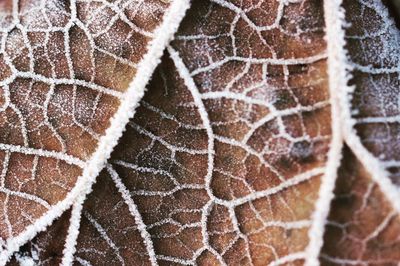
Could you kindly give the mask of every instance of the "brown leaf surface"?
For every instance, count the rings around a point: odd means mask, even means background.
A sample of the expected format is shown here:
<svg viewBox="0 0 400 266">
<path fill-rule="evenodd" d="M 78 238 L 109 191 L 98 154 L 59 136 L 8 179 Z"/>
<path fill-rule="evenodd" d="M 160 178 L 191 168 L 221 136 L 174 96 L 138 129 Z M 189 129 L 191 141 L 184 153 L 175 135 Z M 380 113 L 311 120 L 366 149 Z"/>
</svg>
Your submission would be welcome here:
<svg viewBox="0 0 400 266">
<path fill-rule="evenodd" d="M 67 211 L 60 217 L 45 231 L 40 233 L 31 241 L 26 244 L 20 248 L 19 252 L 14 254 L 14 255 L 7 265 L 14 266 L 20 265 L 27 261 L 36 263 L 32 265 L 50 266 L 55 265 L 59 265 L 62 260 L 64 247 L 65 243 L 65 239 L 68 233 L 68 229 L 70 222 L 70 211 Z"/>
<path fill-rule="evenodd" d="M 112 157 L 111 163 L 130 193 L 141 215 L 147 231 L 150 235 L 157 260 L 160 264 L 183 263 L 252 264 L 258 265 L 284 258 L 295 253 L 301 259 L 301 253 L 307 244 L 307 231 L 319 182 L 320 168 L 325 162 L 324 149 L 311 151 L 309 160 L 292 159 L 286 153 L 294 148 L 276 130 L 276 134 L 253 145 L 251 139 L 246 143 L 240 138 L 246 135 L 250 128 L 236 136 L 224 136 L 221 127 L 235 127 L 242 120 L 248 120 L 249 126 L 272 114 L 265 106 L 253 104 L 251 95 L 243 101 L 221 98 L 205 101 L 199 99 L 200 93 L 197 88 L 188 88 L 175 68 L 174 63 L 166 57 L 157 75 L 154 79 L 135 119 L 129 124 L 128 129 Z M 264 154 L 263 150 L 269 140 L 272 145 L 280 146 L 283 154 Z M 261 125 L 259 130 L 267 130 L 285 116 L 276 115 Z M 322 109 L 308 114 L 314 128 L 318 128 L 318 118 Z M 285 161 L 294 168 L 281 166 Z M 243 95 L 239 90 L 236 95 Z"/>
<path fill-rule="evenodd" d="M 201 0 L 192 2 L 192 6 L 148 87 L 148 91 L 107 165 L 84 204 L 73 259 L 75 265 L 304 265 L 308 254 L 309 234 L 321 181 L 327 169 L 329 145 L 333 134 L 328 83 L 323 1 L 313 0 L 295 1 Z M 344 138 L 351 148 L 345 147 L 324 236 L 324 244 L 320 258 L 321 265 L 396 265 L 400 262 L 400 217 L 377 181 L 381 177 L 368 170 L 369 165 L 362 153 L 371 152 L 380 164 L 388 170 L 392 181 L 398 183 L 398 111 L 399 65 L 400 59 L 399 32 L 381 1 L 357 0 L 344 0 L 343 7 L 346 11 L 346 21 L 352 23 L 345 30 L 350 63 L 354 67 L 350 84 L 356 86 L 348 105 L 351 117 L 355 119 L 354 132 L 345 131 Z M 72 254 L 64 244 L 73 230 L 67 213 L 46 232 L 39 235 L 16 254 L 11 263 L 31 261 L 39 265 L 52 265 Z M 352 133 L 367 150 L 355 151 L 348 134 Z M 343 127 L 350 125 L 350 121 L 343 121 Z"/>
<path fill-rule="evenodd" d="M 0 151 L 1 169 L 0 192 L 0 237 L 4 241 L 18 235 L 53 206 L 65 198 L 67 194 L 74 186 L 83 169 L 96 149 L 99 141 L 110 124 L 110 119 L 118 108 L 123 95 L 137 70 L 137 64 L 146 52 L 147 45 L 153 37 L 152 32 L 162 21 L 162 17 L 170 4 L 158 0 L 109 2 L 105 1 L 94 1 L 24 0 L 14 1 L 8 0 L 0 2 Z"/>
<path fill-rule="evenodd" d="M 381 1 L 345 0 L 343 5 L 347 12 L 346 21 L 352 24 L 346 31 L 347 48 L 349 52 L 349 58 L 354 69 L 352 73 L 353 77 L 349 84 L 355 87 L 351 102 L 352 116 L 356 121 L 355 128 L 362 143 L 380 162 L 381 166 L 390 172 L 390 177 L 395 184 L 399 184 L 399 169 L 400 153 L 398 152 L 400 143 L 399 139 L 400 125 L 399 127 L 400 93 L 400 31 L 396 26 L 394 20 L 389 14 L 388 10 Z"/>
<path fill-rule="evenodd" d="M 387 200 L 377 184 L 371 179 L 370 175 L 348 148 L 346 148 L 339 173 L 339 177 L 337 181 L 335 193 L 335 198 L 333 202 L 325 235 L 324 247 L 322 251 L 322 259 L 321 263 L 324 265 L 372 265 L 376 266 L 381 265 L 397 265 L 400 260 L 400 218 L 398 214 Z"/>
<path fill-rule="evenodd" d="M 272 6 L 275 16 L 259 21 L 254 21 L 267 3 L 237 6 L 235 11 L 226 2 L 216 3 L 199 1 L 194 4 L 173 45 L 181 55 L 174 53 L 174 62 L 167 55 L 149 87 L 149 91 L 112 156 L 109 169 L 130 194 L 125 194 L 125 204 L 137 210 L 140 216 L 141 234 L 148 237 L 145 243 L 154 261 L 162 265 L 181 264 L 253 264 L 278 263 L 301 264 L 308 241 L 308 230 L 330 139 L 330 113 L 326 80 L 322 12 L 318 1 Z M 124 253 L 128 235 L 115 232 L 116 228 L 136 228 L 131 214 L 118 193 L 107 192 L 111 185 L 101 186 L 100 196 L 90 196 L 85 206 L 75 259 L 76 263 L 87 261 L 94 265 L 119 263 L 136 264 L 143 259 Z M 139 243 L 129 250 L 143 255 L 147 253 Z M 120 207 L 121 212 L 110 212 L 109 204 Z M 250 42 L 249 35 L 255 47 L 246 51 L 242 49 Z M 127 224 L 114 226 L 122 216 Z M 294 20 L 302 25 L 301 29 L 293 27 Z M 195 51 L 203 50 L 202 57 L 196 56 Z M 95 211 L 86 216 L 89 205 Z M 255 31 L 243 37 L 244 30 Z M 315 19 L 309 20 L 306 15 L 313 15 Z M 138 234 L 132 234 L 131 239 L 137 239 Z M 279 38 L 281 45 L 274 44 Z M 305 48 L 293 50 L 297 46 Z M 222 49 L 211 49 L 218 46 Z"/>
<path fill-rule="evenodd" d="M 216 133 L 220 123 L 202 120 L 200 110 L 205 107 L 208 117 L 216 115 L 234 125 L 239 119 L 248 119 L 247 112 L 254 112 L 253 124 L 270 113 L 265 107 L 238 101 L 224 103 L 222 99 L 215 99 L 207 105 L 199 104 L 177 71 L 172 60 L 166 56 L 149 87 L 149 91 L 112 156 L 108 170 L 113 175 L 114 185 L 110 180 L 109 175 L 103 174 L 85 204 L 75 258 L 75 263 L 85 265 L 86 261 L 93 265 L 146 264 L 146 255 L 153 254 L 153 259 L 161 265 L 196 263 L 201 265 L 226 264 L 230 265 L 245 264 L 263 265 L 267 262 L 287 261 L 294 265 L 301 264 L 307 244 L 307 233 L 319 184 L 320 170 L 324 163 L 326 148 L 311 152 L 309 160 L 292 159 L 293 168 L 279 168 L 275 173 L 270 169 L 280 165 L 288 156 L 284 153 L 278 159 L 273 155 L 265 154 L 255 146 Z M 314 128 L 322 127 L 318 119 L 324 110 L 309 111 L 308 116 Z M 290 151 L 291 147 L 280 137 L 278 128 L 276 140 L 272 137 L 263 141 L 275 142 Z M 238 112 L 237 117 L 232 117 L 233 110 L 218 109 L 222 104 L 231 104 Z M 206 132 L 211 124 L 213 140 Z M 283 119 L 286 115 L 278 115 L 270 121 Z M 137 232 L 138 217 L 141 224 L 141 233 Z M 125 190 L 121 195 L 115 187 L 116 183 L 121 193 Z M 143 243 L 142 236 L 149 237 Z M 330 110 L 326 107 L 327 118 Z"/>
<path fill-rule="evenodd" d="M 398 184 L 398 153 L 397 148 L 399 141 L 398 127 L 399 91 L 400 32 L 385 5 L 389 1 L 368 1 L 360 0 L 354 1 L 344 0 L 343 4 L 348 25 L 345 31 L 349 61 L 353 68 L 351 72 L 352 76 L 349 85 L 354 87 L 354 92 L 347 96 L 350 104 L 351 115 L 355 122 L 356 138 L 345 136 L 346 140 L 353 150 L 346 148 L 343 153 L 342 163 L 338 173 L 334 200 L 333 200 L 324 239 L 324 245 L 321 255 L 321 265 L 398 265 L 400 258 L 400 217 L 393 204 L 382 189 L 382 181 L 385 177 L 381 172 L 371 171 L 371 166 L 375 163 L 366 154 L 371 153 L 377 161 L 379 166 L 387 170 L 393 183 Z M 356 144 L 358 140 L 366 149 L 365 151 Z"/>
</svg>

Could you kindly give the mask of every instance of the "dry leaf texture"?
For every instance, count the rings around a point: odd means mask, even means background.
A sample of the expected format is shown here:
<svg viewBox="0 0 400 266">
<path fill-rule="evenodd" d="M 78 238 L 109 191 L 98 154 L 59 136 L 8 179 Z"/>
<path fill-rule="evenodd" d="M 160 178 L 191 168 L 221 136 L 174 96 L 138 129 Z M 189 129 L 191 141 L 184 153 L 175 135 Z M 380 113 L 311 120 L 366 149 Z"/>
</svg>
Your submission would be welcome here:
<svg viewBox="0 0 400 266">
<path fill-rule="evenodd" d="M 155 50 L 148 44 L 155 39 L 155 29 L 161 25 L 170 4 L 156 0 L 143 2 L 133 1 L 57 1 L 20 0 L 22 1 L 1 1 L 0 24 L 0 97 L 1 101 L 0 118 L 0 150 L 1 165 L 0 198 L 1 204 L 0 233 L 3 249 L 13 249 L 13 237 L 21 238 L 21 234 L 32 232 L 32 225 L 55 209 L 61 210 L 59 203 L 65 201 L 69 192 L 82 186 L 90 176 L 96 175 L 96 164 L 108 158 L 106 145 L 111 146 L 113 138 L 118 138 L 118 130 L 113 129 L 106 135 L 106 131 L 112 124 L 112 119 L 121 120 L 121 115 L 116 114 L 119 107 L 129 100 L 126 96 L 144 93 L 138 82 L 127 94 L 129 85 L 138 72 L 141 80 L 152 73 L 148 65 L 146 71 L 138 71 L 138 66 L 144 59 L 149 47 L 153 54 Z"/>
<path fill-rule="evenodd" d="M 397 265 L 400 261 L 400 208 L 398 135 L 400 32 L 384 1 L 376 0 L 279 0 L 196 0 L 191 6 L 150 81 L 145 95 L 89 195 L 75 200 L 70 210 L 13 255 L 9 264 L 56 265 L 318 265 Z M 19 19 L 15 25 L 12 5 L 4 4 L 1 69 L 4 102 L 3 171 L 4 238 L 11 237 L 25 228 L 70 191 L 93 153 L 124 96 L 124 92 L 140 69 L 137 65 L 145 55 L 147 46 L 168 7 L 168 1 L 78 1 L 55 1 L 20 3 L 17 12 Z M 7 48 L 9 43 L 22 48 L 14 54 Z M 33 8 L 26 14 L 21 10 L 30 3 Z M 43 200 L 49 205 L 43 206 L 34 201 Z M 72 159 L 83 163 L 75 166 Z"/>
</svg>

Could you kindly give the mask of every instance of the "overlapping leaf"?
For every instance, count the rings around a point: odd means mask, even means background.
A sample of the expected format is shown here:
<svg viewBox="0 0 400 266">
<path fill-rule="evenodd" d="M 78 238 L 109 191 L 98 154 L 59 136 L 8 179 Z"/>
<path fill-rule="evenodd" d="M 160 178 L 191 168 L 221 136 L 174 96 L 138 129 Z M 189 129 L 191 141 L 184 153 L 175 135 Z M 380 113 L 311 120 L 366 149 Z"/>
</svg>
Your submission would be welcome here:
<svg viewBox="0 0 400 266">
<path fill-rule="evenodd" d="M 10 264 L 31 263 L 41 265 L 67 264 L 90 265 L 302 265 L 396 265 L 400 260 L 400 226 L 396 202 L 397 158 L 397 100 L 399 51 L 398 46 L 399 32 L 382 2 L 369 0 L 323 2 L 315 0 L 293 1 L 260 1 L 208 0 L 192 2 L 192 6 L 151 81 L 146 95 L 93 189 L 82 207 L 78 202 L 45 232 L 41 233 L 14 255 Z M 342 18 L 340 7 L 345 9 L 346 17 Z M 344 141 L 350 146 L 340 151 Z M 346 78 L 347 70 L 352 76 L 349 82 Z M 330 200 L 334 196 L 328 215 Z M 336 189 L 332 191 L 337 176 Z"/>
<path fill-rule="evenodd" d="M 238 109 L 239 117 L 230 117 L 234 111 L 214 110 L 226 100 L 228 105 L 231 99 L 216 98 L 206 107 L 201 99 L 197 98 L 200 94 L 196 87 L 188 88 L 171 59 L 165 57 L 161 67 L 152 81 L 149 91 L 135 117 L 130 123 L 107 168 L 109 174 L 98 177 L 102 185 L 96 185 L 95 190 L 84 207 L 81 228 L 77 241 L 75 260 L 82 263 L 86 260 L 93 265 L 120 263 L 127 265 L 135 264 L 143 260 L 125 253 L 134 251 L 143 256 L 153 254 L 153 261 L 163 264 L 180 263 L 200 263 L 232 264 L 268 261 L 302 259 L 313 206 L 325 157 L 322 153 L 319 160 L 299 160 L 291 176 L 286 173 L 281 180 L 269 167 L 278 166 L 284 159 L 276 161 L 247 144 L 216 133 L 220 123 L 207 118 L 218 114 L 234 126 L 240 118 L 248 119 L 247 110 L 254 113 L 257 122 L 267 116 L 269 112 L 259 113 L 256 108 Z M 319 111 L 308 111 L 308 115 L 318 121 Z M 233 100 L 232 105 L 247 106 L 244 102 Z M 138 237 L 144 239 L 136 245 L 131 241 Z M 285 117 L 272 116 L 271 123 Z M 136 232 L 129 241 L 129 231 Z M 204 122 L 200 109 L 206 112 Z M 314 128 L 318 128 L 318 122 L 313 122 Z M 122 221 L 118 220 L 121 216 L 126 218 Z M 277 139 L 281 138 L 277 130 Z M 110 182 L 110 175 L 115 183 Z M 302 168 L 308 169 L 303 173 Z"/>
<path fill-rule="evenodd" d="M 351 115 L 355 122 L 354 128 L 363 145 L 379 162 L 382 168 L 389 172 L 389 176 L 394 184 L 398 184 L 398 168 L 399 154 L 397 150 L 399 134 L 398 112 L 399 108 L 399 93 L 400 85 L 399 81 L 400 47 L 400 33 L 388 11 L 381 1 L 344 1 L 344 5 L 347 11 L 347 21 L 353 25 L 346 30 L 347 48 L 349 52 L 350 65 L 355 69 L 351 72 L 353 77 L 349 83 L 356 88 L 349 97 L 350 101 Z"/>
<path fill-rule="evenodd" d="M 27 0 L 13 1 L 0 1 L 0 103 L 0 150 L 1 166 L 0 197 L 1 213 L 0 217 L 1 261 L 4 255 L 48 223 L 69 205 L 77 192 L 89 186 L 98 173 L 122 130 L 131 112 L 130 106 L 134 106 L 143 93 L 143 88 L 155 65 L 152 61 L 156 60 L 176 23 L 164 26 L 164 36 L 155 36 L 155 30 L 161 26 L 167 12 L 175 6 L 165 1 L 91 1 Z M 138 66 L 145 63 L 147 67 L 143 70 Z M 130 87 L 131 80 L 139 80 Z"/>
<path fill-rule="evenodd" d="M 125 206 L 126 217 L 141 215 L 139 227 L 147 249 L 131 248 L 139 253 L 151 254 L 150 259 L 154 263 L 210 263 L 229 264 L 302 262 L 307 244 L 307 235 L 330 140 L 330 113 L 327 83 L 322 7 L 316 0 L 286 5 L 282 2 L 271 6 L 273 16 L 257 21 L 258 16 L 250 17 L 266 8 L 265 3 L 254 6 L 234 6 L 226 2 L 204 2 L 195 2 L 170 50 L 173 59 L 165 58 L 135 119 L 129 123 L 127 131 L 113 155 L 108 169 L 113 177 L 123 184 L 124 200 L 117 194 L 117 203 L 135 208 L 134 212 Z M 87 261 L 92 264 L 115 263 L 117 258 L 129 265 L 139 259 L 124 253 L 124 233 L 116 233 L 111 210 L 117 207 L 108 207 L 104 212 L 100 210 L 102 196 L 95 196 L 96 200 L 89 200 L 83 211 L 84 220 L 77 241 L 75 261 Z M 92 204 L 99 205 L 84 223 L 86 210 Z M 98 246 L 98 241 L 89 241 L 100 237 L 106 247 Z M 259 49 L 243 49 L 248 43 Z M 293 46 L 304 47 L 293 52 Z M 301 28 L 294 27 L 294 23 L 301 23 Z M 194 56 L 201 49 L 203 56 Z M 136 228 L 132 218 L 126 218 L 132 220 L 131 227 Z"/>
<path fill-rule="evenodd" d="M 332 204 L 332 208 L 327 227 L 321 261 L 325 265 L 397 265 L 400 260 L 400 219 L 399 215 L 385 197 L 380 188 L 372 179 L 370 175 L 352 153 L 347 148 L 344 152 L 343 163 L 339 172 L 339 176 L 335 193 L 336 197 Z"/>
<path fill-rule="evenodd" d="M 321 257 L 323 265 L 397 265 L 400 260 L 400 223 L 396 199 L 400 194 L 393 186 L 398 184 L 397 170 L 398 121 L 396 117 L 399 108 L 398 101 L 398 68 L 400 56 L 399 42 L 400 32 L 385 6 L 385 1 L 344 1 L 343 6 L 346 11 L 346 21 L 350 22 L 346 30 L 348 56 L 352 77 L 348 85 L 353 86 L 353 90 L 342 98 L 345 138 L 352 150 L 346 148 L 343 153 L 342 165 L 339 171 L 334 200 L 332 204 Z M 355 131 L 350 131 L 349 126 L 354 127 Z M 350 116 L 355 120 L 349 120 Z"/>
</svg>

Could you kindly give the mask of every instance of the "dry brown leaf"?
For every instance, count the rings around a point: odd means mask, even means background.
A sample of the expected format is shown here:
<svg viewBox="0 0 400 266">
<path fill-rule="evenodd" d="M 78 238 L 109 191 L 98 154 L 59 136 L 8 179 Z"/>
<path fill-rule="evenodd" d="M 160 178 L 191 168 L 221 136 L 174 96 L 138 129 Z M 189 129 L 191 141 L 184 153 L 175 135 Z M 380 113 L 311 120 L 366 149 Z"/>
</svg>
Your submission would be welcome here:
<svg viewBox="0 0 400 266">
<path fill-rule="evenodd" d="M 290 159 L 283 151 L 281 160 L 274 161 L 269 154 L 263 154 L 263 148 L 250 142 L 240 144 L 242 139 L 222 135 L 217 133 L 221 117 L 234 126 L 238 120 L 251 118 L 251 111 L 256 116 L 252 124 L 271 113 L 261 102 L 255 104 L 219 97 L 205 104 L 195 100 L 200 94 L 188 88 L 176 69 L 172 60 L 167 55 L 152 81 L 138 111 L 113 154 L 107 169 L 109 173 L 99 177 L 100 185 L 96 185 L 83 210 L 83 218 L 76 248 L 75 261 L 79 262 L 88 261 L 91 265 L 116 264 L 136 265 L 141 259 L 127 254 L 126 244 L 144 257 L 151 249 L 158 264 L 185 263 L 216 263 L 224 261 L 231 265 L 253 262 L 257 264 L 267 261 L 284 260 L 286 255 L 295 255 L 301 262 L 305 247 L 310 220 L 318 190 L 319 182 L 328 142 L 315 140 L 317 149 L 306 158 Z M 128 232 L 136 227 L 134 218 L 142 220 L 140 226 L 145 226 L 147 234 L 141 237 L 152 237 L 147 250 L 132 241 L 140 234 L 133 235 L 127 242 Z M 307 112 L 310 132 L 318 127 L 318 117 L 325 117 L 323 108 Z M 200 109 L 210 114 L 221 114 L 219 119 L 202 120 Z M 279 145 L 282 138 L 278 134 L 271 145 Z M 272 127 L 282 117 L 278 115 L 271 118 Z M 120 229 L 118 217 L 124 217 L 125 226 Z M 210 124 L 213 128 L 212 139 L 207 134 Z M 232 108 L 215 110 L 224 104 Z M 329 120 L 329 109 L 325 107 L 326 116 Z M 316 139 L 322 131 L 315 130 Z M 239 115 L 233 117 L 236 108 Z M 110 173 L 114 180 L 114 185 L 110 180 Z M 207 184 L 207 176 L 213 176 Z M 276 166 L 276 175 L 271 169 Z M 213 160 L 208 156 L 214 152 Z M 286 167 L 292 163 L 292 169 Z M 139 217 L 132 210 L 137 210 Z M 210 145 L 214 145 L 212 153 Z"/>
<path fill-rule="evenodd" d="M 397 265 L 400 261 L 400 236 L 398 174 L 398 101 L 400 49 L 400 33 L 383 2 L 376 0 L 334 0 L 271 1 L 200 0 L 194 1 L 147 88 L 147 92 L 89 196 L 83 205 L 77 200 L 70 211 L 14 254 L 10 264 L 52 265 L 61 263 L 79 265 L 381 265 Z M 345 10 L 346 16 L 342 18 L 341 8 Z"/>
<path fill-rule="evenodd" d="M 135 106 L 141 97 L 144 88 L 165 46 L 183 14 L 182 2 L 176 1 L 172 4 L 154 0 L 142 3 L 135 1 L 119 1 L 114 3 L 105 1 L 8 0 L 0 2 L 0 155 L 1 164 L 0 195 L 1 210 L 0 221 L 0 263 L 4 263 L 8 255 L 47 225 L 71 205 L 76 196 L 84 194 L 98 174 L 118 139 Z"/>
<path fill-rule="evenodd" d="M 332 204 L 321 257 L 323 265 L 397 265 L 400 261 L 400 238 L 399 197 L 400 193 L 395 186 L 399 184 L 398 167 L 399 154 L 396 148 L 399 142 L 398 125 L 399 95 L 400 32 L 384 5 L 389 1 L 359 1 L 345 0 L 342 4 L 346 11 L 346 21 L 351 23 L 346 29 L 346 46 L 352 77 L 349 83 L 354 89 L 343 95 L 342 104 L 344 116 L 348 124 L 345 128 L 345 139 L 351 149 L 346 148 L 343 153 L 342 165 L 339 171 L 334 200 Z M 349 122 L 350 115 L 353 120 Z M 354 132 L 349 128 L 354 127 Z"/>
<path fill-rule="evenodd" d="M 337 181 L 335 193 L 336 197 L 332 204 L 329 219 L 325 236 L 324 247 L 322 251 L 322 261 L 324 265 L 397 265 L 400 260 L 400 218 L 398 213 L 394 211 L 391 205 L 387 200 L 377 184 L 373 182 L 370 175 L 348 148 L 345 148 L 342 165 L 339 171 L 339 177 Z"/>
</svg>

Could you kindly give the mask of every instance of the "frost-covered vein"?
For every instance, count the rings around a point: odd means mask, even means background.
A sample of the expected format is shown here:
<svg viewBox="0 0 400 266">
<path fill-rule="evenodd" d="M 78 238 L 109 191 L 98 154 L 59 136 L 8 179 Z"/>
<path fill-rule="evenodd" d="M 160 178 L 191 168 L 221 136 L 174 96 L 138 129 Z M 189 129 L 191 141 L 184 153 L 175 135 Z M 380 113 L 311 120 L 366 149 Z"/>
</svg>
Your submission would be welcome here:
<svg viewBox="0 0 400 266">
<path fill-rule="evenodd" d="M 400 121 L 400 115 L 397 115 L 395 116 L 374 117 L 370 117 L 360 118 L 356 119 L 355 123 L 358 124 L 362 124 L 377 123 L 381 123 L 385 124 L 390 123 L 399 123 Z"/>
<path fill-rule="evenodd" d="M 13 76 L 12 80 L 4 82 L 0 82 L 0 86 L 2 86 L 8 84 L 16 78 L 24 78 L 31 79 L 37 81 L 43 82 L 48 84 L 63 85 L 76 85 L 86 87 L 105 94 L 111 95 L 117 98 L 121 98 L 123 97 L 123 93 L 98 85 L 94 83 L 89 82 L 82 80 L 77 79 L 57 78 L 48 78 L 39 74 L 37 74 L 29 72 L 19 72 Z"/>
<path fill-rule="evenodd" d="M 154 140 L 158 141 L 169 149 L 174 152 L 178 151 L 179 152 L 183 152 L 194 155 L 197 154 L 205 154 L 208 152 L 204 150 L 197 150 L 191 149 L 184 147 L 176 146 L 169 143 L 162 138 L 157 136 L 138 125 L 133 122 L 130 122 L 129 125 L 130 126 L 140 133 L 149 137 Z"/>
<path fill-rule="evenodd" d="M 72 206 L 71 214 L 70 221 L 69 219 L 70 224 L 68 228 L 67 236 L 65 240 L 65 243 L 63 251 L 63 257 L 61 263 L 62 266 L 67 266 L 72 265 L 74 259 L 74 255 L 76 251 L 77 240 L 79 235 L 79 232 L 81 221 L 83 209 L 83 202 L 86 196 L 81 195 Z"/>
<path fill-rule="evenodd" d="M 180 127 L 191 130 L 200 130 L 204 129 L 204 126 L 202 125 L 195 125 L 183 123 L 180 122 L 175 116 L 165 112 L 162 110 L 144 101 L 143 100 L 140 104 L 146 108 L 158 114 L 164 119 L 172 120 L 173 121 L 177 123 Z"/>
<path fill-rule="evenodd" d="M 107 1 L 103 0 L 99 1 L 98 2 L 102 3 L 104 7 L 108 7 L 115 12 L 115 14 L 109 22 L 107 27 L 101 31 L 96 34 L 98 36 L 108 31 L 111 27 L 117 20 L 118 19 L 120 19 L 129 25 L 131 29 L 145 36 L 150 38 L 154 37 L 153 33 L 148 31 L 144 30 L 136 25 L 125 16 L 124 10 L 130 5 L 135 2 L 137 2 L 131 0 L 121 4 L 122 1 L 120 0 L 114 3 L 111 3 Z M 136 5 L 140 5 L 144 3 L 142 0 L 141 3 Z M 121 5 L 120 7 L 118 6 Z"/>
<path fill-rule="evenodd" d="M 223 258 L 210 246 L 207 230 L 207 215 L 209 214 L 214 196 L 211 187 L 211 181 L 214 168 L 214 157 L 215 153 L 214 144 L 214 135 L 208 115 L 205 107 L 202 101 L 201 96 L 193 80 L 190 75 L 189 71 L 184 64 L 177 51 L 175 51 L 171 46 L 167 47 L 171 57 L 172 58 L 180 76 L 184 81 L 192 96 L 197 107 L 204 126 L 206 130 L 208 139 L 207 152 L 207 173 L 205 177 L 205 185 L 207 193 L 210 197 L 210 201 L 203 207 L 201 220 L 203 241 L 204 246 L 208 248 L 212 253 L 216 255 L 219 261 L 222 265 L 226 264 Z"/>
<path fill-rule="evenodd" d="M 95 219 L 90 213 L 84 211 L 83 213 L 84 217 L 88 219 L 89 221 L 94 227 L 100 235 L 107 243 L 112 250 L 113 250 L 116 257 L 122 265 L 125 265 L 125 262 L 123 258 L 120 253 L 119 249 L 116 245 L 108 235 L 106 231 Z"/>
<path fill-rule="evenodd" d="M 337 177 L 337 172 L 340 165 L 341 155 L 343 144 L 341 113 L 339 102 L 339 92 L 347 82 L 347 74 L 341 63 L 340 59 L 344 59 L 345 55 L 342 51 L 344 43 L 343 21 L 343 13 L 340 7 L 343 0 L 337 0 L 331 1 L 324 1 L 325 24 L 326 28 L 328 61 L 328 70 L 331 113 L 332 129 L 332 138 L 328 155 L 328 160 L 324 175 L 323 175 L 318 199 L 315 205 L 315 210 L 312 216 L 312 224 L 308 234 L 310 239 L 309 245 L 307 246 L 306 253 L 307 254 L 305 264 L 308 266 L 315 266 L 319 265 L 319 261 L 320 251 L 322 247 L 325 228 L 331 204 L 334 197 L 334 190 Z M 332 42 L 334 38 L 342 41 Z"/>
<path fill-rule="evenodd" d="M 306 258 L 306 253 L 304 252 L 300 252 L 296 253 L 290 254 L 289 255 L 282 257 L 273 262 L 267 265 L 270 266 L 287 265 L 288 263 L 293 262 L 297 260 L 302 260 Z"/>
<path fill-rule="evenodd" d="M 87 163 L 78 158 L 64 153 L 58 152 L 39 149 L 25 147 L 23 146 L 7 144 L 0 143 L 0 150 L 7 151 L 15 153 L 20 153 L 28 155 L 36 155 L 42 157 L 46 157 L 55 159 L 63 161 L 69 164 L 78 166 L 82 168 L 84 168 L 86 164 Z"/>
<path fill-rule="evenodd" d="M 282 110 L 277 110 L 271 104 L 271 112 L 267 115 L 252 125 L 250 129 L 243 138 L 242 142 L 247 143 L 248 141 L 255 132 L 258 129 L 266 123 L 270 121 L 279 117 L 280 118 L 285 116 L 289 116 L 295 114 L 314 111 L 329 106 L 329 102 L 325 101 L 322 101 L 310 106 L 297 106 L 293 108 L 290 108 Z"/>
<path fill-rule="evenodd" d="M 219 141 L 219 142 L 233 146 L 239 147 L 246 151 L 247 153 L 255 156 L 259 159 L 262 164 L 266 166 L 275 174 L 276 174 L 283 183 L 286 179 L 273 165 L 265 160 L 262 154 L 259 153 L 251 147 L 245 143 L 229 138 L 223 136 L 215 135 L 215 140 Z"/>
<path fill-rule="evenodd" d="M 315 55 L 304 58 L 289 58 L 285 59 L 285 58 L 280 59 L 268 58 L 251 58 L 235 56 L 227 56 L 222 60 L 214 62 L 204 67 L 200 67 L 190 73 L 191 76 L 195 76 L 201 73 L 207 72 L 217 68 L 229 62 L 234 61 L 256 64 L 284 65 L 292 65 L 307 64 L 311 64 L 326 58 L 327 54 L 323 53 L 321 54 Z"/>
<path fill-rule="evenodd" d="M 15 191 L 8 189 L 4 187 L 0 187 L 0 192 L 4 193 L 7 195 L 15 196 L 31 201 L 35 202 L 43 206 L 47 209 L 50 209 L 51 207 L 49 203 L 43 199 L 35 195 L 34 195 L 19 191 Z"/>
<path fill-rule="evenodd" d="M 142 217 L 138 210 L 136 205 L 131 197 L 129 192 L 118 175 L 117 172 L 113 169 L 111 164 L 107 164 L 107 170 L 110 175 L 128 207 L 131 214 L 134 218 L 138 229 L 144 241 L 146 248 L 148 256 L 149 254 L 151 265 L 158 265 L 153 245 L 150 234 L 148 233 L 147 228 L 142 219 Z"/>
<path fill-rule="evenodd" d="M 272 195 L 276 194 L 286 189 L 294 186 L 303 182 L 311 180 L 313 178 L 323 174 L 325 170 L 324 166 L 319 168 L 315 168 L 311 170 L 305 172 L 289 179 L 281 183 L 277 186 L 264 190 L 255 192 L 247 196 L 229 201 L 218 199 L 214 200 L 219 204 L 224 205 L 230 207 L 235 207 L 257 199 L 266 197 Z"/>
</svg>

